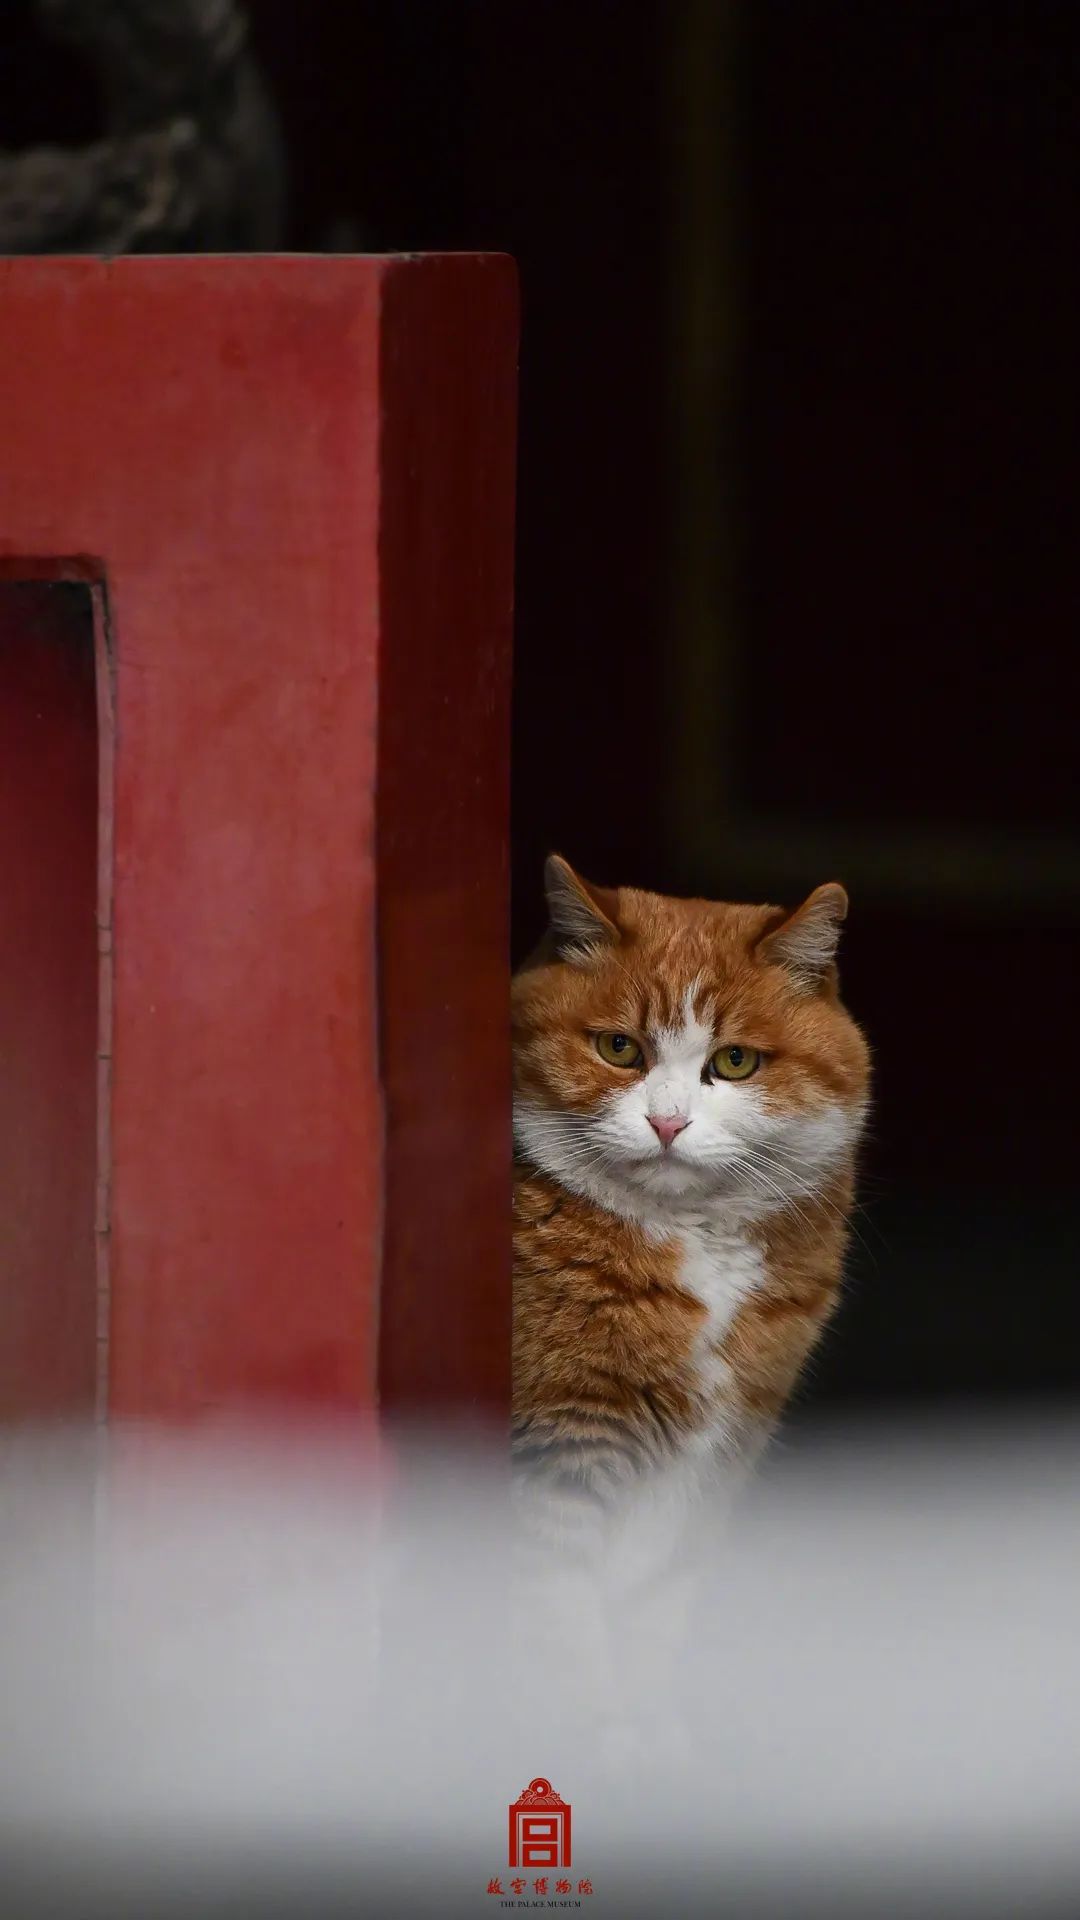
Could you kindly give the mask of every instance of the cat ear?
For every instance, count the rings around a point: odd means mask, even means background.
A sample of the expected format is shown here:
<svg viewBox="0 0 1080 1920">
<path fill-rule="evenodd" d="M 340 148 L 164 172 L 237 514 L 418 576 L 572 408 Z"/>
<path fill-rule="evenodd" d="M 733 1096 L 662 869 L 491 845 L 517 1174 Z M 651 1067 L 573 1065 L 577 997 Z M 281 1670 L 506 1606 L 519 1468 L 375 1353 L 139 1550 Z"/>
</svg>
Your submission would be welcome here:
<svg viewBox="0 0 1080 1920">
<path fill-rule="evenodd" d="M 769 929 L 757 945 L 758 956 L 770 963 L 786 966 L 807 990 L 819 985 L 835 961 L 841 925 L 847 914 L 848 900 L 845 890 L 838 883 L 828 883 L 817 888 L 802 905 Z"/>
<path fill-rule="evenodd" d="M 545 887 L 552 931 L 558 951 L 563 958 L 571 959 L 597 948 L 617 943 L 620 936 L 617 928 L 601 904 L 604 899 L 613 904 L 613 896 L 590 886 L 559 855 L 550 855 L 545 864 Z"/>
</svg>

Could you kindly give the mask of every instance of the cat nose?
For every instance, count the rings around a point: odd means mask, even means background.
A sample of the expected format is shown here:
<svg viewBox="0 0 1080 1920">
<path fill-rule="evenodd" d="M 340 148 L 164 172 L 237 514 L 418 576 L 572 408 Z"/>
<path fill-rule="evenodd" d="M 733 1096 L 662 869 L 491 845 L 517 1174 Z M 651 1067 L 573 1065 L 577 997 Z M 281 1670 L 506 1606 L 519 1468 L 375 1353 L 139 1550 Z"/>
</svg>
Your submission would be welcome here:
<svg viewBox="0 0 1080 1920">
<path fill-rule="evenodd" d="M 665 1149 L 669 1148 L 676 1136 L 688 1126 L 689 1118 L 679 1115 L 660 1117 L 648 1115 L 648 1122 L 656 1133 Z"/>
</svg>

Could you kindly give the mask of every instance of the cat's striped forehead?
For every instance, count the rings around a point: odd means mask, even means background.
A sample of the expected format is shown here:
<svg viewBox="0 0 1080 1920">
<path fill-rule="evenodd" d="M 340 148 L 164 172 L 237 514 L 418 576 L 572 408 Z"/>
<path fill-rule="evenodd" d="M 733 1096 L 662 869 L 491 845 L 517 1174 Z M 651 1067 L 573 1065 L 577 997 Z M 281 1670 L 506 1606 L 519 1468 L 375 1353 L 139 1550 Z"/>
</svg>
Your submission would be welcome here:
<svg viewBox="0 0 1080 1920">
<path fill-rule="evenodd" d="M 619 924 L 624 936 L 617 950 L 599 950 L 582 969 L 599 1003 L 608 1002 L 619 1023 L 640 1034 L 678 1034 L 693 1025 L 715 1030 L 727 1007 L 741 1000 L 759 972 L 753 961 L 754 948 L 774 909 L 673 901 L 625 890 L 619 896 Z"/>
<path fill-rule="evenodd" d="M 725 1002 L 731 998 L 735 982 L 701 970 L 691 976 L 686 968 L 675 969 L 660 961 L 653 970 L 647 963 L 614 967 L 609 962 L 598 965 L 594 979 L 593 1005 L 597 1019 L 609 1025 L 653 1038 L 677 1036 L 692 1027 L 713 1030 Z"/>
</svg>

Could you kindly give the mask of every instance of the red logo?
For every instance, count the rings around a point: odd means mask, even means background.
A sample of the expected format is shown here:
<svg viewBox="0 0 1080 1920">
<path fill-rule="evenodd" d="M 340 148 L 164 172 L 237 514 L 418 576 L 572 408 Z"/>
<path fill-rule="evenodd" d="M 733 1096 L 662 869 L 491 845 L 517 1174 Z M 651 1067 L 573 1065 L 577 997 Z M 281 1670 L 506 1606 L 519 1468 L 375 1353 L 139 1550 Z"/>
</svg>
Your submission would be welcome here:
<svg viewBox="0 0 1080 1920">
<path fill-rule="evenodd" d="M 571 1866 L 571 1808 L 542 1776 L 532 1780 L 516 1801 L 509 1806 L 509 1863 L 510 1867 L 541 1868 L 565 1868 Z"/>
</svg>

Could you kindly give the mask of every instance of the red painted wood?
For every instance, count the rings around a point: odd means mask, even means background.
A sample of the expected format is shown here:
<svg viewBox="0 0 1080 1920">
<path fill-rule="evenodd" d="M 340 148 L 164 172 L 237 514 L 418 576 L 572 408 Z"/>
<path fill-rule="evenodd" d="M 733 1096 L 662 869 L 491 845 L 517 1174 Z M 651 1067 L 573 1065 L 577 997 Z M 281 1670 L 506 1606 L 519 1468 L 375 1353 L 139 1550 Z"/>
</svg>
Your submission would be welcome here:
<svg viewBox="0 0 1080 1920">
<path fill-rule="evenodd" d="M 459 271 L 454 280 L 398 276 L 387 288 L 384 312 L 382 519 L 383 604 L 378 817 L 383 1057 L 388 1123 L 395 1150 L 388 1159 L 380 1370 L 384 1401 L 395 1407 L 502 1403 L 507 1395 L 510 1303 L 506 1226 L 510 1211 L 510 1087 L 504 958 L 508 951 L 509 682 L 513 531 L 513 425 L 516 401 L 514 284 L 505 274 L 498 291 Z M 416 476 L 424 475 L 422 509 L 417 513 Z M 433 357 L 429 343 L 437 330 L 444 351 Z"/>
<path fill-rule="evenodd" d="M 95 1261 L 93 1227 L 95 1171 L 97 943 L 95 934 L 97 770 L 93 626 L 90 593 L 84 588 L 0 583 L 0 983 L 0 1419 L 92 1413 L 95 1387 Z"/>
<path fill-rule="evenodd" d="M 378 1398 L 379 1350 L 392 1393 L 485 1402 L 506 1392 L 505 799 L 515 318 L 512 266 L 499 260 L 266 258 L 0 262 L 0 551 L 13 564 L 75 556 L 106 581 L 116 698 L 111 1256 L 111 1412 L 160 1416 L 262 1398 L 367 1408 Z M 421 1215 L 423 1271 L 401 1252 Z M 384 1074 L 376 997 L 380 965 L 386 1021 Z M 434 688 L 465 700 L 436 713 Z M 383 1234 L 390 1255 L 380 1304 Z M 426 399 L 407 397 L 424 371 Z"/>
</svg>

